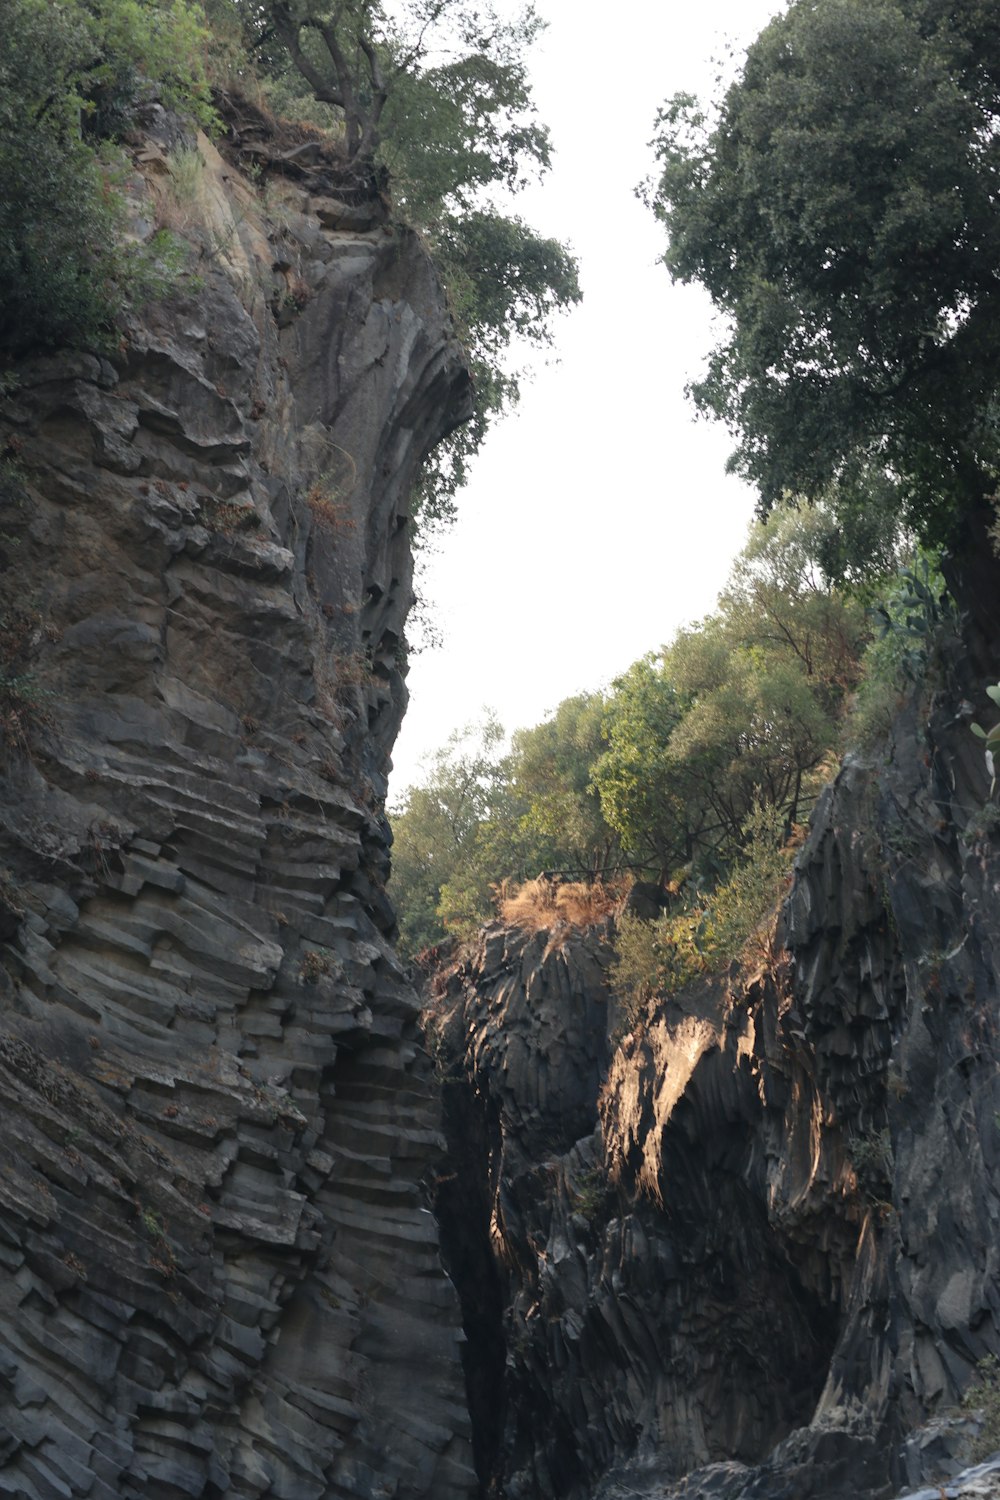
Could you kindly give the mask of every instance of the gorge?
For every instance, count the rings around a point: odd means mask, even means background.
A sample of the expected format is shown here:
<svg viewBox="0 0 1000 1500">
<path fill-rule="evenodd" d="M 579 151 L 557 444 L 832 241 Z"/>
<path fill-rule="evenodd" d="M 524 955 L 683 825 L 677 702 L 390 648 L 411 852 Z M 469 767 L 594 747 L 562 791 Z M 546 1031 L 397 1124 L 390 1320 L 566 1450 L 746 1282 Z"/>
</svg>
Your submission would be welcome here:
<svg viewBox="0 0 1000 1500">
<path fill-rule="evenodd" d="M 471 380 L 436 271 L 416 234 L 393 219 L 379 181 L 344 176 L 334 154 L 279 131 L 242 103 L 214 145 L 153 104 L 134 143 L 128 188 L 139 238 L 162 217 L 177 151 L 197 149 L 205 166 L 188 234 L 197 258 L 180 286 L 127 319 L 115 350 L 22 355 L 0 403 L 0 732 L 0 1091 L 0 1492 L 24 1500 L 257 1497 L 425 1500 L 836 1500 L 1000 1493 L 999 1459 L 954 1486 L 988 1430 L 988 1358 L 1000 1354 L 996 945 L 1000 942 L 997 822 L 972 718 L 987 720 L 1000 649 L 1000 565 L 978 534 L 950 565 L 961 633 L 941 638 L 934 672 L 901 703 L 885 755 L 848 758 L 820 799 L 761 962 L 651 1000 L 642 1018 L 625 1017 L 609 979 L 614 922 L 533 932 L 497 924 L 422 976 L 396 956 L 385 776 L 405 702 L 405 620 L 412 601 L 411 496 L 422 460 L 470 414 Z"/>
</svg>

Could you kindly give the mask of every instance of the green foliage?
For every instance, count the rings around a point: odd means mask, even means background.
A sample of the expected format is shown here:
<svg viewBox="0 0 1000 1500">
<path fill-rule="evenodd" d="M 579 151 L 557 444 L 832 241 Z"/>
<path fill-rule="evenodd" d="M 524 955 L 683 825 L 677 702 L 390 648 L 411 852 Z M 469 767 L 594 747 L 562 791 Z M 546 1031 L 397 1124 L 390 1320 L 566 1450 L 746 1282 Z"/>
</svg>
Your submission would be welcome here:
<svg viewBox="0 0 1000 1500">
<path fill-rule="evenodd" d="M 9 753 L 25 751 L 29 737 L 41 714 L 39 689 L 31 673 L 14 674 L 0 667 L 0 761 Z"/>
<path fill-rule="evenodd" d="M 478 925 L 489 909 L 489 886 L 499 875 L 485 865 L 481 853 L 492 817 L 505 790 L 506 779 L 500 752 L 504 732 L 494 717 L 488 716 L 478 730 L 471 727 L 455 734 L 433 758 L 425 784 L 408 789 L 392 820 L 394 834 L 391 890 L 398 911 L 402 951 L 412 955 L 452 933 L 463 935 Z"/>
<path fill-rule="evenodd" d="M 870 751 L 886 740 L 905 689 L 924 678 L 932 655 L 945 630 L 957 629 L 957 618 L 941 571 L 938 553 L 918 551 L 884 586 L 881 599 L 869 611 L 877 628 L 862 657 L 860 681 L 846 732 L 848 743 Z"/>
<path fill-rule="evenodd" d="M 550 718 L 533 728 L 514 733 L 509 766 L 512 788 L 522 810 L 519 821 L 524 850 L 531 849 L 536 872 L 543 868 L 596 875 L 614 866 L 618 849 L 616 836 L 605 820 L 591 776 L 593 765 L 604 749 L 603 726 L 606 703 L 603 694 L 593 692 L 563 700 Z M 522 868 L 520 872 L 508 870 L 504 874 L 530 873 Z"/>
<path fill-rule="evenodd" d="M 546 869 L 597 872 L 606 866 L 615 843 L 590 786 L 590 768 L 601 745 L 602 696 L 596 693 L 565 700 L 550 719 L 532 729 L 517 732 L 509 754 L 502 754 L 503 730 L 493 717 L 452 737 L 434 757 L 424 784 L 408 789 L 392 820 L 394 833 L 392 889 L 406 952 L 413 953 L 448 936 L 467 937 L 492 915 L 494 890 L 506 878 L 526 878 Z"/>
<path fill-rule="evenodd" d="M 570 1181 L 570 1189 L 574 1211 L 580 1214 L 591 1224 L 596 1223 L 601 1217 L 611 1197 L 611 1186 L 607 1171 L 602 1163 L 589 1169 L 577 1172 Z"/>
<path fill-rule="evenodd" d="M 639 1023 L 645 1006 L 661 987 L 667 966 L 665 961 L 669 952 L 664 943 L 665 934 L 660 923 L 643 920 L 626 910 L 618 921 L 615 940 L 615 960 L 612 970 L 612 982 L 627 1030 L 631 1030 Z"/>
<path fill-rule="evenodd" d="M 86 26 L 91 50 L 78 74 L 84 110 L 97 134 L 112 135 L 125 125 L 146 81 L 153 83 L 163 104 L 193 116 L 202 126 L 216 123 L 203 59 L 209 35 L 201 5 L 186 0 L 77 0 L 66 9 L 79 11 Z"/>
<path fill-rule="evenodd" d="M 946 6 L 942 0 L 797 0 L 752 44 L 741 76 L 710 112 L 679 95 L 659 115 L 656 144 L 661 171 L 649 199 L 670 234 L 666 262 L 675 279 L 701 281 L 726 319 L 727 332 L 692 389 L 697 406 L 724 419 L 739 440 L 731 465 L 758 487 L 765 510 L 788 494 L 827 500 L 844 524 L 851 567 L 863 568 L 867 558 L 854 534 L 866 512 L 890 523 L 901 517 L 930 537 L 942 536 L 954 511 L 993 488 L 998 455 L 995 352 L 1000 322 L 993 269 L 1000 253 L 1000 227 L 994 186 L 1000 143 L 996 130 L 1000 75 L 991 52 L 999 29 L 989 6 Z"/>
<path fill-rule="evenodd" d="M 737 958 L 749 965 L 766 954 L 770 920 L 786 887 L 793 845 L 785 841 L 784 819 L 778 807 L 773 805 L 755 805 L 743 825 L 744 853 L 706 902 L 700 924 L 695 933 L 698 949 L 707 968 L 720 968 Z"/>
<path fill-rule="evenodd" d="M 1000 748 L 1000 720 L 987 729 L 976 723 L 970 725 L 972 732 L 984 741 L 984 750 L 987 768 L 991 777 L 990 796 L 993 796 L 996 784 L 996 767 L 995 763 L 997 752 Z M 1000 707 L 1000 684 L 986 687 L 986 693 L 997 707 Z"/>
<path fill-rule="evenodd" d="M 422 541 L 454 517 L 454 497 L 466 480 L 469 462 L 478 451 L 492 420 L 518 402 L 521 377 L 508 358 L 512 341 L 521 347 L 545 348 L 551 344 L 551 322 L 554 315 L 581 299 L 576 260 L 560 242 L 538 236 L 520 217 L 479 209 L 459 212 L 443 211 L 424 228 L 428 244 L 443 279 L 459 333 L 467 348 L 476 396 L 476 410 L 471 422 L 445 440 L 428 461 L 412 508 Z"/>
<path fill-rule="evenodd" d="M 379 158 L 390 170 L 396 202 L 411 221 L 423 225 L 435 223 L 444 207 L 451 213 L 470 214 L 481 206 L 483 193 L 498 187 L 513 194 L 550 166 L 549 131 L 536 121 L 525 58 L 542 25 L 530 6 L 507 21 L 495 14 L 452 3 L 450 10 L 459 27 L 448 45 L 400 71 L 388 95 L 383 116 Z"/>
<path fill-rule="evenodd" d="M 869 630 L 862 605 L 827 581 L 817 560 L 831 525 L 827 511 L 781 509 L 754 529 L 712 616 L 681 632 L 659 658 L 646 658 L 616 682 L 605 725 L 608 749 L 592 773 L 606 818 L 632 857 L 664 876 L 693 863 L 700 873 L 715 878 L 742 850 L 746 820 L 757 803 L 777 808 L 790 825 L 797 821 L 817 785 L 825 757 L 837 742 L 843 701 L 857 679 L 859 656 Z"/>
<path fill-rule="evenodd" d="M 592 776 L 604 817 L 630 855 L 654 870 L 667 872 L 691 859 L 699 828 L 698 810 L 691 805 L 670 749 L 671 736 L 682 720 L 684 703 L 656 656 L 651 655 L 632 665 L 614 684 L 605 719 L 604 731 L 608 749 L 594 764 Z"/>
<path fill-rule="evenodd" d="M 142 1208 L 139 1213 L 144 1230 L 153 1238 L 159 1240 L 165 1237 L 164 1227 L 160 1218 L 152 1209 Z"/>
<path fill-rule="evenodd" d="M 511 345 L 540 349 L 550 346 L 552 317 L 581 300 L 577 262 L 568 249 L 557 241 L 539 236 L 520 218 L 490 209 L 443 213 L 425 228 L 427 241 L 443 279 L 459 333 L 467 349 L 477 404 L 472 421 L 446 439 L 427 463 L 413 510 L 423 532 L 452 520 L 455 496 L 466 480 L 469 463 L 479 449 L 492 420 L 518 403 L 523 375 L 509 359 Z"/>
<path fill-rule="evenodd" d="M 351 169 L 374 182 L 379 168 L 388 170 L 397 211 L 424 235 L 448 293 L 459 336 L 467 347 L 476 395 L 474 420 L 447 438 L 427 464 L 412 507 L 422 544 L 453 517 L 455 496 L 492 420 L 518 400 L 521 373 L 510 357 L 512 347 L 549 345 L 552 315 L 581 299 L 576 261 L 565 246 L 538 234 L 506 208 L 506 199 L 549 167 L 549 132 L 535 120 L 524 57 L 542 25 L 530 6 L 506 20 L 489 5 L 472 5 L 463 0 L 404 0 L 391 7 L 367 0 L 311 8 L 298 0 L 260 4 L 235 0 L 257 54 L 269 76 L 268 88 L 274 107 L 309 118 L 338 135 Z"/>
<path fill-rule="evenodd" d="M 743 828 L 744 853 L 712 891 L 691 896 L 678 910 L 665 912 L 654 922 L 643 921 L 626 912 L 618 924 L 613 981 L 625 1021 L 630 1028 L 637 1024 L 647 1003 L 653 996 L 677 989 L 705 974 L 725 972 L 735 960 L 750 968 L 768 955 L 772 919 L 787 885 L 792 845 L 784 840 L 783 821 L 776 807 L 754 806 Z"/>
<path fill-rule="evenodd" d="M 976 1377 L 963 1394 L 962 1409 L 971 1412 L 981 1411 L 983 1416 L 983 1426 L 970 1452 L 972 1463 L 980 1463 L 997 1451 L 1000 1446 L 1000 1362 L 995 1355 L 988 1355 L 978 1362 L 976 1368 Z"/>
<path fill-rule="evenodd" d="M 849 1143 L 849 1153 L 859 1189 L 868 1200 L 878 1206 L 887 1205 L 890 1193 L 894 1155 L 890 1133 L 887 1128 L 854 1136 Z"/>
<path fill-rule="evenodd" d="M 0 354 L 11 356 L 66 343 L 107 345 L 112 325 L 123 308 L 154 293 L 169 275 L 170 242 L 163 237 L 147 248 L 123 243 L 124 207 L 109 162 L 100 156 L 98 138 L 124 119 L 126 97 L 134 102 L 143 78 L 156 78 L 164 97 L 207 114 L 207 94 L 198 50 L 204 35 L 197 8 L 181 0 L 163 6 L 131 0 L 69 0 L 56 7 L 43 0 L 0 0 L 0 27 L 5 40 L 0 58 Z"/>
<path fill-rule="evenodd" d="M 460 754 L 454 741 L 439 754 L 426 785 L 409 791 L 396 819 L 395 895 L 407 941 L 434 942 L 447 930 L 465 933 L 490 913 L 490 889 L 504 878 L 523 879 L 544 869 L 608 876 L 636 866 L 690 889 L 689 908 L 667 935 L 674 972 L 700 972 L 706 956 L 743 944 L 754 897 L 744 882 L 758 875 L 771 890 L 777 834 L 796 823 L 822 780 L 827 758 L 838 740 L 845 699 L 857 681 L 859 656 L 870 632 L 864 606 L 828 581 L 817 560 L 833 524 L 827 511 L 781 510 L 755 527 L 713 615 L 678 634 L 667 650 L 636 663 L 614 685 L 611 695 L 585 694 L 564 701 L 544 724 L 515 733 L 509 755 L 500 757 L 496 737 L 489 756 Z M 755 871 L 743 869 L 748 847 L 753 846 Z M 716 889 L 711 913 L 702 902 Z"/>
</svg>

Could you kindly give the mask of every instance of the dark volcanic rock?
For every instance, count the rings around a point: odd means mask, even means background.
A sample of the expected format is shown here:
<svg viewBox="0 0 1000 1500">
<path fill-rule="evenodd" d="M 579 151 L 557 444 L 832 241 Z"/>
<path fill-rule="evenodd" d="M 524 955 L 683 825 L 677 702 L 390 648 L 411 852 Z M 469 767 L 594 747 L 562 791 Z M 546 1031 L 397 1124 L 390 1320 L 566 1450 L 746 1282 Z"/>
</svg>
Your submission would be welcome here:
<svg viewBox="0 0 1000 1500">
<path fill-rule="evenodd" d="M 457 1301 L 442 1269 L 426 1183 L 438 1154 L 436 1106 L 416 1037 L 417 1000 L 392 952 L 383 802 L 387 759 L 405 702 L 403 624 L 412 597 L 407 502 L 417 463 L 467 411 L 468 379 L 434 274 L 413 234 L 384 223 L 338 222 L 288 183 L 273 218 L 206 142 L 202 217 L 190 231 L 199 282 L 134 321 L 114 358 L 64 354 L 25 362 L 1 413 L 0 446 L 21 471 L 4 482 L 0 672 L 22 684 L 0 704 L 0 1092 L 4 1125 L 0 1147 L 0 1491 L 30 1500 L 77 1496 L 463 1497 L 473 1489 L 461 1376 Z"/>
<path fill-rule="evenodd" d="M 661 998 L 634 1032 L 613 1043 L 615 1002 L 602 987 L 609 933 L 573 937 L 568 944 L 489 928 L 477 950 L 437 978 L 428 1016 L 444 1077 L 455 1189 L 440 1199 L 443 1239 L 464 1306 L 489 1307 L 489 1365 L 468 1350 L 480 1477 L 491 1495 L 607 1500 L 643 1495 L 665 1500 L 873 1500 L 947 1481 L 946 1494 L 994 1494 L 994 1472 L 954 1478 L 969 1461 L 975 1424 L 953 1415 L 982 1358 L 1000 1353 L 998 1194 L 1000 1079 L 995 954 L 1000 946 L 996 820 L 982 758 L 959 704 L 982 693 L 965 656 L 945 644 L 934 684 L 902 710 L 884 763 L 849 760 L 817 806 L 768 966 Z M 475 1226 L 455 1235 L 457 1203 L 475 1204 Z"/>
</svg>

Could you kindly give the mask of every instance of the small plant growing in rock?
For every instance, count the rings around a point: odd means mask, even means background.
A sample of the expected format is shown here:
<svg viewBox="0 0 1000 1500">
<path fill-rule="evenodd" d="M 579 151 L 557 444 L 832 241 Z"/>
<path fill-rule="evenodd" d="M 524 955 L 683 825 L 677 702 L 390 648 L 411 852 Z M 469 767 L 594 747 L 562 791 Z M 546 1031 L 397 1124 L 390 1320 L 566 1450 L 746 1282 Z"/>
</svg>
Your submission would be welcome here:
<svg viewBox="0 0 1000 1500">
<path fill-rule="evenodd" d="M 12 675 L 0 671 L 0 746 L 19 752 L 26 750 L 31 732 L 43 716 L 40 706 L 40 691 L 30 674 Z"/>
<path fill-rule="evenodd" d="M 1000 748 L 1000 721 L 987 729 L 975 722 L 970 725 L 972 732 L 984 742 L 984 751 L 987 770 L 991 777 L 990 794 L 992 799 L 996 784 L 995 752 Z M 986 688 L 987 696 L 1000 708 L 1000 683 Z"/>
<path fill-rule="evenodd" d="M 204 193 L 205 160 L 198 148 L 181 148 L 161 159 L 157 159 L 156 165 L 159 169 L 157 180 L 160 190 L 157 217 L 158 228 L 184 232 L 203 220 L 205 212 L 203 199 Z"/>
<path fill-rule="evenodd" d="M 573 1188 L 576 1209 L 589 1223 L 593 1223 L 599 1215 L 604 1204 L 608 1191 L 608 1180 L 603 1166 L 598 1166 L 580 1174 L 577 1178 Z"/>
<path fill-rule="evenodd" d="M 850 1142 L 849 1152 L 859 1189 L 873 1204 L 882 1205 L 886 1203 L 886 1195 L 890 1187 L 894 1157 L 890 1134 L 886 1127 L 878 1131 L 873 1131 L 855 1136 Z"/>
<path fill-rule="evenodd" d="M 300 963 L 298 976 L 300 984 L 315 983 L 322 977 L 331 973 L 331 965 L 328 956 L 316 950 L 306 950 Z"/>
<path fill-rule="evenodd" d="M 156 1213 L 152 1209 L 142 1208 L 140 1214 L 141 1221 L 144 1229 L 152 1238 L 162 1239 L 164 1235 L 163 1225 Z"/>
<path fill-rule="evenodd" d="M 971 1412 L 978 1411 L 982 1413 L 983 1425 L 972 1447 L 970 1455 L 974 1463 L 982 1462 L 1000 1447 L 1000 1361 L 992 1354 L 981 1359 L 976 1366 L 976 1378 L 964 1393 L 962 1400 L 963 1409 Z"/>
<path fill-rule="evenodd" d="M 973 846 L 981 841 L 988 841 L 995 837 L 1000 829 L 1000 809 L 995 802 L 988 800 L 983 806 L 969 821 L 962 833 L 962 841 L 968 846 Z"/>
<path fill-rule="evenodd" d="M 305 495 L 305 500 L 311 512 L 317 527 L 329 534 L 345 534 L 356 530 L 356 522 L 352 515 L 342 486 L 338 484 L 333 475 L 327 473 L 320 476 L 310 487 Z M 345 467 L 345 478 L 349 480 L 347 494 L 352 490 L 357 477 L 354 462 L 346 453 L 344 458 L 349 461 L 349 467 Z"/>
<path fill-rule="evenodd" d="M 335 652 L 331 655 L 330 664 L 335 683 L 335 691 L 339 697 L 341 692 L 353 687 L 368 687 L 374 680 L 373 664 L 368 654 L 360 650 L 346 652 Z"/>
<path fill-rule="evenodd" d="M 230 501 L 219 500 L 213 497 L 205 497 L 205 505 L 203 513 L 204 524 L 210 529 L 231 536 L 244 531 L 257 531 L 261 526 L 261 519 L 253 505 L 243 505 Z"/>
</svg>

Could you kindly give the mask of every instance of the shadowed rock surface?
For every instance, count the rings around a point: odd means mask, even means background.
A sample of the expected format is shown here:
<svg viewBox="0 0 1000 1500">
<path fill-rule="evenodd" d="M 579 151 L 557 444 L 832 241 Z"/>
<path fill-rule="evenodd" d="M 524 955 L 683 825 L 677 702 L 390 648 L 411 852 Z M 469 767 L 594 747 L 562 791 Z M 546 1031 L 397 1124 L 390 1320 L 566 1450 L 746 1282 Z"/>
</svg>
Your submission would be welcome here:
<svg viewBox="0 0 1000 1500">
<path fill-rule="evenodd" d="M 417 1000 L 389 944 L 394 919 L 384 894 L 389 836 L 382 812 L 388 754 L 405 705 L 403 628 L 412 593 L 407 501 L 417 464 L 468 409 L 468 379 L 435 274 L 413 234 L 389 223 L 379 200 L 343 227 L 309 181 L 271 182 L 271 214 L 202 138 L 207 166 L 189 236 L 200 282 L 131 323 L 115 356 L 63 355 L 25 361 L 0 412 L 0 446 L 23 475 L 5 483 L 0 528 L 4 694 L 0 764 L 0 1109 L 0 1493 L 36 1500 L 78 1496 L 468 1497 L 474 1489 L 460 1364 L 458 1304 L 442 1269 L 427 1185 L 438 1153 L 436 1106 L 416 1037 Z M 164 179 L 174 127 L 156 112 L 139 161 Z M 141 234 L 155 214 L 153 191 L 138 173 L 131 185 Z"/>
<path fill-rule="evenodd" d="M 970 1460 L 983 1417 L 953 1418 L 980 1360 L 1000 1352 L 998 1170 L 1000 1102 L 995 954 L 1000 943 L 999 858 L 982 754 L 957 706 L 973 696 L 981 719 L 993 722 L 975 666 L 955 642 L 944 644 L 929 687 L 901 711 L 884 761 L 849 760 L 814 812 L 768 965 L 687 988 L 650 1005 L 642 1025 L 622 1037 L 605 976 L 614 932 L 526 934 L 497 926 L 434 980 L 427 1024 L 439 1056 L 454 1180 L 439 1198 L 444 1244 L 465 1308 L 490 1306 L 489 1339 L 467 1346 L 477 1458 L 486 1491 L 497 1496 L 680 1500 L 877 1500 L 956 1475 Z M 994 1494 L 992 1469 L 945 1494 Z"/>
</svg>

